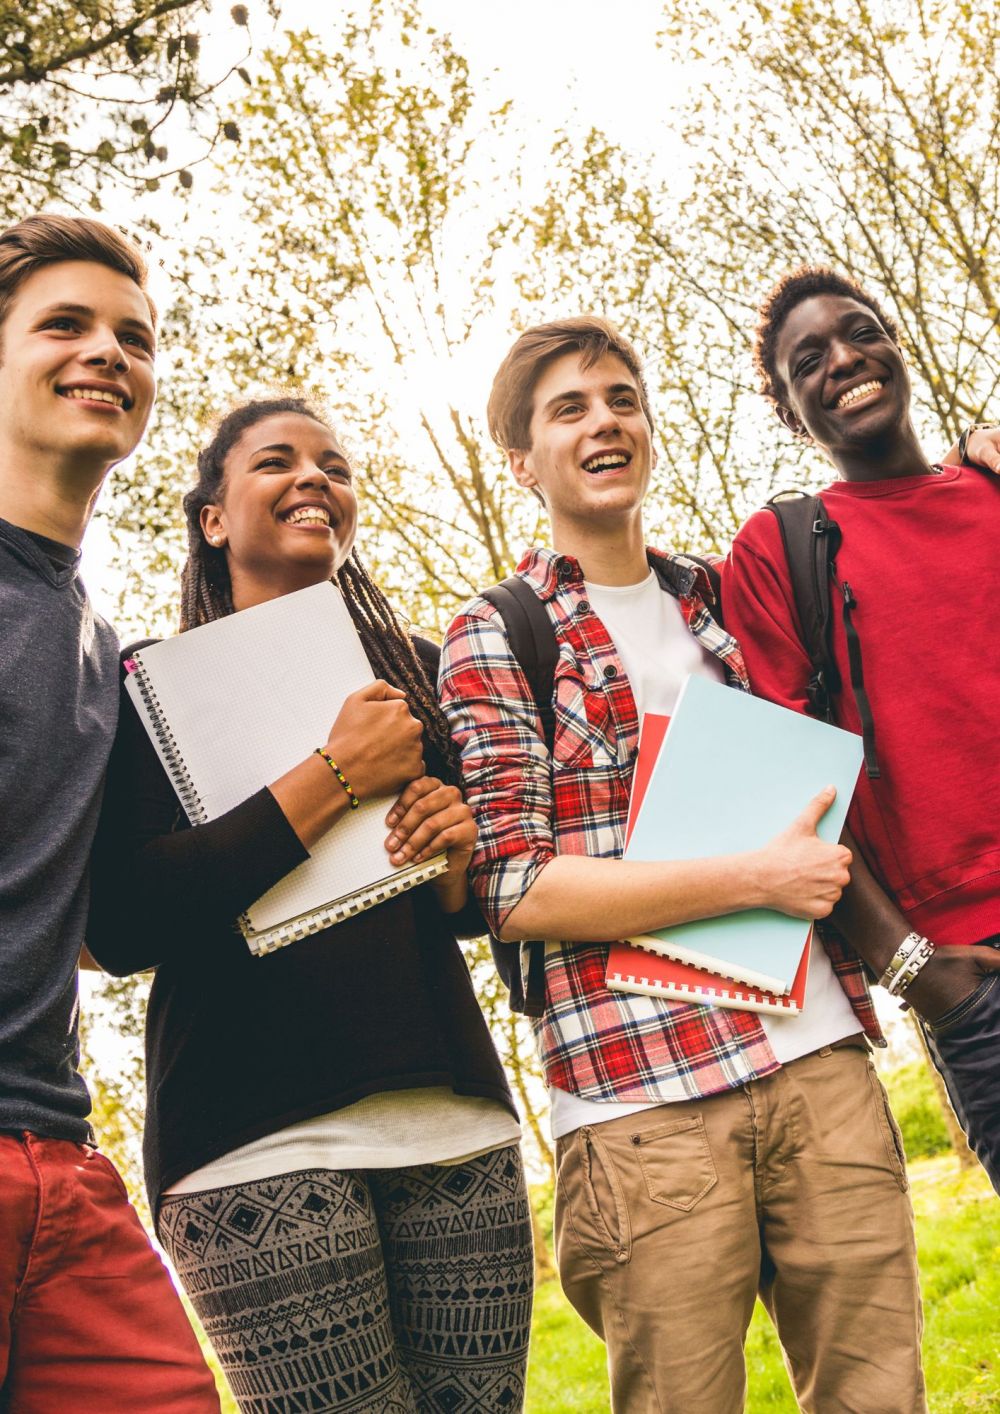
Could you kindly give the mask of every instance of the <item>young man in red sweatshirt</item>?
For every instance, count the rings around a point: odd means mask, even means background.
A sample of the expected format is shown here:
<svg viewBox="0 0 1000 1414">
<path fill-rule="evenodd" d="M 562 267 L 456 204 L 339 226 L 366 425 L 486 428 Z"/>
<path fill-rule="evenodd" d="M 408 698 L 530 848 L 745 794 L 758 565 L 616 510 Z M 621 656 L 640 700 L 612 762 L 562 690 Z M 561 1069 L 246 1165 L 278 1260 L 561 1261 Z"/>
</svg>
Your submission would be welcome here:
<svg viewBox="0 0 1000 1414">
<path fill-rule="evenodd" d="M 1000 661 L 991 627 L 1000 591 L 1000 477 L 969 466 L 929 464 L 910 419 L 910 385 L 895 326 L 873 297 L 833 271 L 807 267 L 786 277 L 763 303 L 754 352 L 763 391 L 789 430 L 823 450 L 841 477 L 820 494 L 827 513 L 842 531 L 833 594 L 850 585 L 881 775 L 873 779 L 862 772 L 849 819 L 857 863 L 835 919 L 878 979 L 916 1009 L 971 1146 L 1000 1192 L 1000 818 L 991 797 L 1000 778 L 1000 739 L 995 716 L 1000 693 Z M 735 539 L 722 582 L 728 625 L 742 646 L 754 692 L 793 709 L 809 711 L 806 688 L 813 669 L 804 648 L 779 526 L 770 510 L 752 516 Z M 845 729 L 861 732 L 842 618 L 834 605 L 831 649 L 844 687 L 832 696 L 837 721 Z"/>
</svg>

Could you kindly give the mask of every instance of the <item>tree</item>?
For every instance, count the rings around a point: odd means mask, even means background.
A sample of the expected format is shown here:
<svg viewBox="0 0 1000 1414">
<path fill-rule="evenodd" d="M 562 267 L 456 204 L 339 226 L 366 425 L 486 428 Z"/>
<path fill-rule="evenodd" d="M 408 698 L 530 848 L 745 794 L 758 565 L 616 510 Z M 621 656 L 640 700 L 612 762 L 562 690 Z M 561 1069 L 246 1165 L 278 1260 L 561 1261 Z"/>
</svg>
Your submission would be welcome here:
<svg viewBox="0 0 1000 1414">
<path fill-rule="evenodd" d="M 111 183 L 138 194 L 154 191 L 165 177 L 176 176 L 182 188 L 191 185 L 190 165 L 210 152 L 219 140 L 238 140 L 238 125 L 218 101 L 223 83 L 247 57 L 242 51 L 223 67 L 202 63 L 202 33 L 210 12 L 209 0 L 87 0 L 72 6 L 57 0 L 0 0 L 0 200 L 5 225 L 52 199 L 100 210 L 101 192 Z M 179 116 L 194 130 L 195 142 L 185 133 L 182 153 L 172 161 L 168 133 L 180 140 Z M 248 26 L 247 6 L 235 5 L 230 13 L 234 26 Z"/>
<path fill-rule="evenodd" d="M 846 14 L 812 0 L 748 0 L 722 31 L 715 6 L 668 0 L 662 44 L 693 61 L 700 83 L 681 97 L 675 116 L 680 157 L 669 177 L 593 132 L 581 150 L 565 140 L 557 150 L 562 176 L 531 220 L 542 263 L 532 275 L 536 296 L 553 278 L 572 279 L 567 267 L 578 251 L 599 264 L 606 303 L 626 311 L 625 323 L 662 354 L 652 373 L 665 406 L 671 501 L 685 506 L 702 543 L 724 541 L 776 480 L 800 480 L 800 450 L 763 429 L 754 401 L 747 355 L 757 304 L 782 271 L 801 263 L 832 264 L 883 294 L 896 313 L 915 376 L 916 410 L 924 431 L 943 452 L 963 425 L 995 404 L 1000 376 L 1000 297 L 989 260 L 1000 218 L 1000 69 L 997 64 L 1000 23 L 994 11 L 949 0 L 876 0 Z M 602 250 L 593 237 L 598 230 L 611 234 Z M 812 461 L 807 476 L 824 474 Z"/>
</svg>

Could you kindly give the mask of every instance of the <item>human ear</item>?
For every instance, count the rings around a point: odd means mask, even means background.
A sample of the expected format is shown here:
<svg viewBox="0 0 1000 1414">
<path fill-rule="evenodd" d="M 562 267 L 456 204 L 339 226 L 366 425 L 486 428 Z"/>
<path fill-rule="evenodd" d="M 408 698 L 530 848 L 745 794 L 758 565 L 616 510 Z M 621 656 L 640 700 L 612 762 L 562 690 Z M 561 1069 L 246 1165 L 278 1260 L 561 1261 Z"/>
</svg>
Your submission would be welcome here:
<svg viewBox="0 0 1000 1414">
<path fill-rule="evenodd" d="M 780 404 L 775 405 L 778 417 L 790 432 L 799 439 L 811 440 L 804 425 L 792 410 Z"/>
<path fill-rule="evenodd" d="M 537 478 L 529 465 L 530 451 L 522 451 L 510 449 L 508 453 L 508 464 L 516 482 L 525 489 L 533 489 L 537 487 Z"/>
<path fill-rule="evenodd" d="M 217 548 L 223 547 L 227 538 L 224 522 L 222 507 L 214 504 L 203 506 L 200 512 L 199 520 L 202 533 L 209 544 Z"/>
</svg>

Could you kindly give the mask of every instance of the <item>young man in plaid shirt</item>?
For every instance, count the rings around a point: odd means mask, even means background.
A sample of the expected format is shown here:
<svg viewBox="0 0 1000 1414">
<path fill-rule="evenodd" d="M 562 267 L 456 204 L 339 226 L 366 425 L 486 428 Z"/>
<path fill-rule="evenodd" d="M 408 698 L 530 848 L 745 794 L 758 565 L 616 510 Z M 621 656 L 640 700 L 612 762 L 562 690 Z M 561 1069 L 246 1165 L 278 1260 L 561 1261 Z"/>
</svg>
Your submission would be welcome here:
<svg viewBox="0 0 1000 1414">
<path fill-rule="evenodd" d="M 822 794 L 766 850 L 687 863 L 627 864 L 620 857 L 641 712 L 670 713 L 684 677 L 694 671 L 748 690 L 740 649 L 709 613 L 710 587 L 703 570 L 685 557 L 646 549 L 641 508 L 654 464 L 651 415 L 637 355 L 615 329 L 596 318 L 541 325 L 519 337 L 496 375 L 489 407 L 490 428 L 519 484 L 541 496 L 551 519 L 553 550 L 530 550 L 517 570 L 546 606 L 560 648 L 554 683 L 555 737 L 550 755 L 533 696 L 492 603 L 477 597 L 455 618 L 443 649 L 440 693 L 462 756 L 465 787 L 481 831 L 471 876 L 487 921 L 503 942 L 550 938 L 545 948 L 545 1008 L 535 1030 L 550 1094 L 557 1152 L 556 1243 L 561 1280 L 573 1305 L 607 1344 L 614 1409 L 724 1414 L 743 1408 L 746 1386 L 743 1342 L 758 1291 L 775 1320 L 803 1409 L 909 1414 L 926 1408 L 919 1353 L 921 1319 L 911 1212 L 899 1138 L 867 1051 L 880 1037 L 860 965 L 853 955 L 814 943 L 806 1005 L 800 1018 L 778 1018 L 612 993 L 603 982 L 609 940 L 695 918 L 764 905 L 805 918 L 827 916 L 848 880 L 849 853 L 819 840 L 814 829 L 833 796 Z"/>
</svg>

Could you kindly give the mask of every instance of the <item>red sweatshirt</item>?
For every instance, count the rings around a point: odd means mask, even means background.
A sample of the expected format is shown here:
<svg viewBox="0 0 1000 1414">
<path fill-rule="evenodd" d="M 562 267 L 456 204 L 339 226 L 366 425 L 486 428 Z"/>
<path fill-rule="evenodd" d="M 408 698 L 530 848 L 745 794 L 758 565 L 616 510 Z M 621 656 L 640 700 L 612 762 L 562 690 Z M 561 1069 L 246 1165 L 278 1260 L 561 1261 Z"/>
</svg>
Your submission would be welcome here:
<svg viewBox="0 0 1000 1414">
<path fill-rule="evenodd" d="M 842 527 L 843 543 L 837 558 L 837 581 L 848 580 L 858 602 L 852 616 L 861 640 L 865 683 L 872 706 L 881 779 L 872 781 L 862 771 L 848 823 L 870 867 L 916 930 L 940 944 L 968 944 L 1000 932 L 1000 636 L 1000 480 L 975 470 L 946 467 L 939 473 L 861 484 L 838 482 L 820 493 L 830 517 Z M 771 511 L 755 513 L 737 536 L 724 569 L 723 592 L 727 627 L 740 641 L 755 693 L 804 712 L 810 665 L 801 644 L 779 527 Z M 833 646 L 844 685 L 834 701 L 839 726 L 861 733 L 852 690 L 839 599 L 834 600 Z"/>
</svg>

